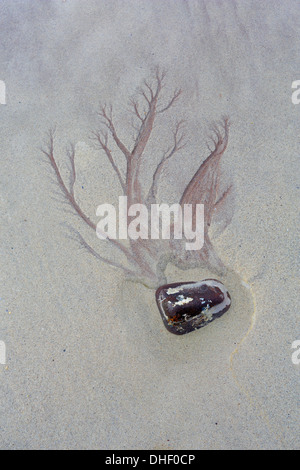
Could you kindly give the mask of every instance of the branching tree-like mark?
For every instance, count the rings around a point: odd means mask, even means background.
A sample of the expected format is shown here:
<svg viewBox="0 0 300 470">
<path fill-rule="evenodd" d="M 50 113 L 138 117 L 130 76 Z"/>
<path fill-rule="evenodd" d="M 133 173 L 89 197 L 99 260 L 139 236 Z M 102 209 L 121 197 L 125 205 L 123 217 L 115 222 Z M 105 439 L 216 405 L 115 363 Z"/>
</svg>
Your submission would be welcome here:
<svg viewBox="0 0 300 470">
<path fill-rule="evenodd" d="M 212 125 L 210 154 L 200 166 L 186 187 L 179 202 L 182 207 L 186 204 L 205 204 L 205 220 L 204 247 L 198 251 L 187 252 L 184 248 L 185 240 L 172 240 L 166 241 L 142 239 L 131 240 L 128 246 L 115 239 L 107 239 L 127 260 L 127 266 L 104 257 L 95 251 L 78 232 L 76 232 L 81 245 L 98 259 L 114 267 L 123 269 L 126 274 L 155 286 L 165 281 L 164 271 L 169 260 L 184 268 L 205 265 L 215 269 L 222 268 L 223 264 L 215 252 L 209 237 L 209 228 L 215 213 L 223 212 L 228 196 L 232 190 L 231 185 L 221 195 L 219 190 L 220 176 L 220 162 L 228 144 L 229 128 L 229 119 L 225 116 L 220 124 Z M 141 166 L 147 145 L 150 139 L 157 116 L 171 110 L 181 96 L 182 89 L 174 90 L 169 100 L 163 100 L 161 95 L 165 84 L 166 73 L 157 68 L 151 83 L 145 80 L 136 98 L 130 98 L 130 107 L 138 124 L 135 135 L 130 149 L 121 139 L 115 125 L 112 105 L 103 105 L 99 112 L 101 128 L 92 133 L 92 138 L 108 159 L 119 183 L 122 194 L 127 196 L 128 207 L 137 203 L 149 206 L 158 202 L 157 195 L 161 173 L 171 158 L 185 146 L 184 120 L 177 121 L 172 132 L 172 143 L 163 153 L 154 170 L 149 190 L 144 187 L 141 175 Z M 79 205 L 75 198 L 74 187 L 76 180 L 75 149 L 72 145 L 67 152 L 70 163 L 69 184 L 65 183 L 54 155 L 54 130 L 49 133 L 48 147 L 42 150 L 49 160 L 56 176 L 57 181 L 64 196 L 75 212 L 92 230 L 96 231 L 96 225 Z M 125 163 L 125 172 L 121 170 L 109 142 L 111 138 L 120 151 Z M 224 229 L 230 221 L 224 222 Z"/>
<path fill-rule="evenodd" d="M 219 195 L 220 175 L 220 161 L 228 145 L 229 129 L 230 125 L 228 117 L 223 117 L 221 122 L 212 126 L 210 138 L 213 146 L 208 146 L 210 154 L 201 165 L 194 175 L 185 189 L 180 200 L 181 207 L 185 204 L 204 204 L 205 213 L 204 238 L 204 245 L 202 249 L 198 251 L 186 252 L 180 250 L 179 244 L 173 241 L 173 246 L 177 245 L 177 254 L 176 258 L 181 262 L 187 262 L 188 264 L 197 266 L 199 263 L 206 264 L 211 267 L 217 269 L 221 269 L 224 267 L 222 262 L 217 255 L 213 247 L 209 237 L 209 230 L 215 211 L 226 204 L 226 200 L 232 189 L 232 185 L 228 187 L 221 196 Z M 192 217 L 195 218 L 195 212 Z M 224 228 L 228 225 L 226 222 Z M 196 220 L 193 220 L 194 225 Z"/>
</svg>

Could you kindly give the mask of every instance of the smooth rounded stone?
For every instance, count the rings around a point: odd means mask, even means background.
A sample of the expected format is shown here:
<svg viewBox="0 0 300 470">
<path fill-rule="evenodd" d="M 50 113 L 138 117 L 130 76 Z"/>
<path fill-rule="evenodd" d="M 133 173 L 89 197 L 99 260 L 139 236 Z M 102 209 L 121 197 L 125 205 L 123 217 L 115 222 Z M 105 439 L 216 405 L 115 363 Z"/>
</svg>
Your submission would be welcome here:
<svg viewBox="0 0 300 470">
<path fill-rule="evenodd" d="M 158 288 L 156 292 L 156 301 L 165 326 L 169 332 L 179 335 L 185 334 L 200 328 L 206 325 L 222 315 L 228 310 L 231 304 L 231 298 L 226 288 L 221 282 L 214 279 L 207 279 L 197 282 L 192 282 L 176 283 L 164 285 Z"/>
</svg>

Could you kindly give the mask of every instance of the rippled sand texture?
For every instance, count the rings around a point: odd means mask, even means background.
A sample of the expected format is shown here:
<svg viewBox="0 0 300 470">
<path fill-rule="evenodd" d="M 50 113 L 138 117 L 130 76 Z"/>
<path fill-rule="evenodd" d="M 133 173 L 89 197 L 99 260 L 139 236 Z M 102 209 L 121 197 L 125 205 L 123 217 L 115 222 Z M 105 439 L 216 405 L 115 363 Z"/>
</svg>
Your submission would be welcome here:
<svg viewBox="0 0 300 470">
<path fill-rule="evenodd" d="M 7 365 L 0 365 L 0 447 L 33 449 L 254 449 L 299 448 L 299 366 L 292 364 L 292 343 L 299 338 L 299 269 L 298 246 L 299 220 L 299 106 L 291 103 L 292 81 L 299 80 L 300 13 L 298 1 L 268 1 L 140 0 L 50 0 L 46 2 L 2 0 L 0 18 L 0 80 L 6 81 L 6 105 L 0 105 L 1 131 L 0 211 L 1 225 L 0 341 L 6 341 Z M 168 282 L 218 277 L 228 287 L 233 305 L 221 318 L 199 330 L 179 338 L 165 331 L 155 301 L 155 289 L 126 279 L 123 272 L 99 260 L 80 244 L 73 227 L 101 256 L 126 265 L 126 258 L 104 241 L 100 240 L 63 198 L 52 169 L 41 149 L 47 147 L 48 131 L 55 126 L 55 154 L 62 176 L 70 184 L 70 143 L 74 144 L 77 173 L 73 194 L 94 225 L 96 206 L 105 203 L 118 204 L 120 185 L 109 161 L 89 137 L 99 128 L 99 105 L 112 103 L 116 127 L 123 142 L 130 146 L 133 133 L 128 101 L 158 65 L 167 71 L 165 97 L 172 97 L 172 91 L 181 88 L 180 102 L 156 122 L 140 170 L 143 183 L 149 189 L 156 166 L 172 142 L 172 131 L 177 122 L 184 118 L 186 145 L 170 159 L 161 173 L 157 199 L 168 204 L 178 202 L 192 177 L 210 152 L 206 145 L 213 123 L 229 115 L 231 124 L 227 148 L 220 165 L 220 194 L 234 183 L 235 209 L 230 201 L 225 221 L 217 216 L 208 231 L 216 254 L 228 269 L 218 272 L 205 265 L 193 268 L 169 262 L 165 271 Z M 113 153 L 123 173 L 125 168 L 121 151 Z"/>
</svg>

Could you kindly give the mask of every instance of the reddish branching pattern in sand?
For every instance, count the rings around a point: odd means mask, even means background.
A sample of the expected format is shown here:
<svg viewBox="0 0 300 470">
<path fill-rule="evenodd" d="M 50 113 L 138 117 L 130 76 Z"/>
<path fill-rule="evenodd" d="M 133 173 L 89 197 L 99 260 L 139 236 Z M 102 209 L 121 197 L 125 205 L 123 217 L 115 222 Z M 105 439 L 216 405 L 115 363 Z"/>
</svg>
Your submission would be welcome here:
<svg viewBox="0 0 300 470">
<path fill-rule="evenodd" d="M 228 186 L 220 195 L 220 162 L 228 143 L 230 123 L 225 116 L 220 123 L 212 125 L 210 138 L 211 144 L 208 148 L 210 153 L 188 183 L 179 201 L 181 206 L 185 204 L 204 204 L 205 212 L 204 245 L 202 249 L 197 251 L 188 251 L 184 248 L 186 240 L 153 240 L 143 239 L 131 240 L 128 247 L 120 241 L 113 239 L 107 239 L 127 260 L 126 266 L 103 256 L 88 244 L 81 234 L 76 233 L 82 246 L 101 261 L 122 270 L 131 277 L 153 286 L 157 286 L 166 280 L 164 272 L 169 261 L 184 269 L 201 266 L 207 266 L 214 270 L 222 270 L 224 266 L 214 249 L 209 236 L 209 228 L 216 214 L 224 214 L 222 230 L 229 224 L 231 217 L 227 215 L 225 208 L 232 190 L 232 185 Z M 184 121 L 180 120 L 176 123 L 172 132 L 172 145 L 164 152 L 153 173 L 151 184 L 149 189 L 143 187 L 143 179 L 141 175 L 141 166 L 157 115 L 169 112 L 180 98 L 182 93 L 181 89 L 175 90 L 170 98 L 163 103 L 162 94 L 167 74 L 157 68 L 152 81 L 144 81 L 137 97 L 130 100 L 131 109 L 138 124 L 136 135 L 131 150 L 122 142 L 115 127 L 112 106 L 103 105 L 98 114 L 101 121 L 101 128 L 93 133 L 92 137 L 100 149 L 107 157 L 119 183 L 122 193 L 127 196 L 128 206 L 138 203 L 149 207 L 157 202 L 157 192 L 161 174 L 170 159 L 186 145 L 184 127 Z M 74 185 L 76 180 L 75 149 L 72 145 L 68 152 L 70 166 L 69 183 L 65 183 L 54 155 L 54 131 L 50 131 L 48 145 L 43 151 L 50 162 L 55 174 L 59 186 L 63 194 L 76 213 L 92 230 L 96 231 L 96 225 L 79 205 L 75 198 Z M 109 139 L 113 141 L 125 159 L 126 171 L 123 176 L 110 148 Z"/>
</svg>

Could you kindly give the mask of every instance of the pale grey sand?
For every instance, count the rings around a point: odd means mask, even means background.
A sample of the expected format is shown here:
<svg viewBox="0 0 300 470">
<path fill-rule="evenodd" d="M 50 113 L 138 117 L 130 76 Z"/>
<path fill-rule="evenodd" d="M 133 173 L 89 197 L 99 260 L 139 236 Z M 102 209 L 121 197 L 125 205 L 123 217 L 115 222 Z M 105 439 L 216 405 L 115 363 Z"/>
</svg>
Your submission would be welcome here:
<svg viewBox="0 0 300 470">
<path fill-rule="evenodd" d="M 2 0 L 1 5 L 0 77 L 7 89 L 6 105 L 0 105 L 1 127 L 1 172 L 0 183 L 1 245 L 0 338 L 7 346 L 7 365 L 0 365 L 0 448 L 5 449 L 89 449 L 252 449 L 299 448 L 299 387 L 300 367 L 291 362 L 293 340 L 300 340 L 299 317 L 299 105 L 291 104 L 292 82 L 299 79 L 300 11 L 299 1 L 263 1 L 75 0 L 38 2 Z M 183 99 L 172 115 L 185 117 L 188 129 L 188 146 L 172 160 L 162 179 L 161 199 L 176 202 L 199 163 L 207 156 L 206 140 L 209 124 L 227 113 L 232 121 L 229 142 L 223 161 L 224 172 L 233 176 L 236 189 L 236 206 L 232 223 L 213 243 L 230 270 L 226 279 L 234 305 L 221 319 L 184 337 L 171 336 L 164 328 L 155 304 L 154 291 L 126 280 L 122 274 L 80 249 L 64 223 L 75 227 L 90 240 L 95 240 L 83 223 L 65 209 L 51 170 L 40 152 L 49 128 L 56 124 L 56 149 L 63 173 L 67 175 L 65 147 L 70 141 L 75 142 L 78 168 L 76 195 L 93 220 L 97 204 L 117 201 L 119 191 L 109 163 L 94 149 L 88 136 L 97 125 L 96 112 L 100 101 L 112 102 L 119 118 L 117 122 L 124 141 L 130 141 L 130 122 L 126 122 L 128 99 L 157 64 L 168 71 L 168 85 L 183 88 Z M 182 272 L 169 265 L 168 280 L 173 281 L 210 276 L 205 270 Z M 159 131 L 159 145 L 169 130 L 167 121 Z M 114 252 L 96 240 L 100 253 Z M 156 156 L 154 141 L 149 149 L 149 162 Z M 150 178 L 145 162 L 145 179 Z"/>
</svg>

